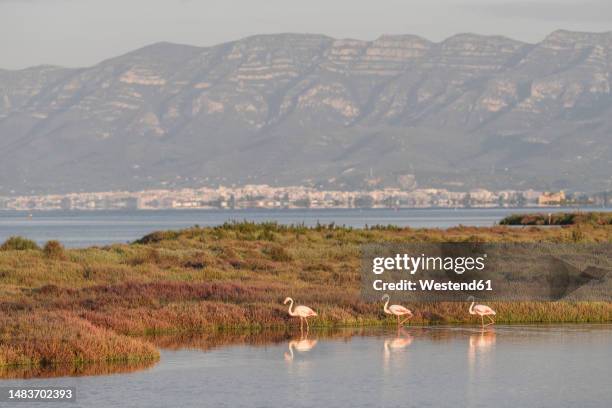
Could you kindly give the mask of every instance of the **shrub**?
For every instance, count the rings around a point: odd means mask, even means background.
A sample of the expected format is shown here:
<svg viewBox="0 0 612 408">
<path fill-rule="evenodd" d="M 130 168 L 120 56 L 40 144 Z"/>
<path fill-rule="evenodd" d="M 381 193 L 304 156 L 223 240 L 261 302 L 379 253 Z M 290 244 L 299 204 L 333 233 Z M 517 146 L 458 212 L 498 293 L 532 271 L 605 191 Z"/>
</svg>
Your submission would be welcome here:
<svg viewBox="0 0 612 408">
<path fill-rule="evenodd" d="M 147 244 L 156 243 L 168 240 L 174 240 L 178 239 L 180 235 L 180 231 L 174 231 L 171 230 L 167 231 L 156 231 L 145 236 L 138 240 L 133 243 L 138 244 Z"/>
<path fill-rule="evenodd" d="M 143 251 L 139 251 L 128 259 L 127 260 L 127 264 L 134 266 L 142 265 L 147 264 L 158 264 L 161 262 L 162 258 L 159 251 L 154 248 L 145 248 Z"/>
<path fill-rule="evenodd" d="M 18 236 L 14 236 L 9 238 L 0 246 L 0 250 L 6 251 L 13 250 L 40 250 L 39 246 L 34 241 Z"/>
<path fill-rule="evenodd" d="M 571 234 L 571 238 L 573 242 L 580 242 L 584 240 L 585 239 L 585 235 L 584 234 L 580 228 L 576 228 L 574 229 L 573 229 Z"/>
<path fill-rule="evenodd" d="M 586 213 L 578 212 L 572 212 L 568 213 L 558 213 L 546 214 L 542 213 L 526 214 L 514 214 L 506 217 L 500 221 L 500 225 L 573 225 L 582 224 L 601 225 L 612 224 L 612 214 L 603 212 L 590 212 Z"/>
<path fill-rule="evenodd" d="M 524 224 L 523 219 L 524 219 L 524 215 L 520 214 L 511 214 L 502 219 L 499 223 L 501 225 L 519 225 Z"/>
<path fill-rule="evenodd" d="M 289 262 L 293 260 L 293 258 L 289 252 L 285 248 L 281 246 L 273 245 L 275 246 L 270 246 L 264 249 L 264 251 L 273 261 L 282 262 Z"/>
<path fill-rule="evenodd" d="M 63 245 L 59 241 L 55 240 L 50 240 L 44 245 L 43 251 L 46 257 L 52 259 L 65 259 L 65 253 Z"/>
</svg>

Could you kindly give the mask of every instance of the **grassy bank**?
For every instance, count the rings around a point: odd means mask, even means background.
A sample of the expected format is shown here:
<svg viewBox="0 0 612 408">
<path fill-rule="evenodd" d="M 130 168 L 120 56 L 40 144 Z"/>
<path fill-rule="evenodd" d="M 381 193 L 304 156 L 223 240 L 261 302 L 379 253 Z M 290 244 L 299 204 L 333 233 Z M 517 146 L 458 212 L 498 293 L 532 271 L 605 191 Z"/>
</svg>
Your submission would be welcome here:
<svg viewBox="0 0 612 408">
<path fill-rule="evenodd" d="M 299 323 L 289 319 L 282 301 L 287 295 L 312 307 L 320 314 L 313 324 L 321 326 L 393 324 L 393 320 L 384 315 L 381 304 L 364 302 L 359 298 L 360 245 L 373 242 L 534 242 L 612 242 L 612 226 L 593 223 L 546 229 L 534 227 L 512 228 L 503 226 L 486 228 L 457 227 L 446 230 L 381 227 L 350 229 L 330 225 L 311 228 L 270 224 L 237 223 L 211 228 L 197 228 L 153 233 L 134 243 L 82 249 L 65 249 L 55 242 L 40 248 L 18 239 L 6 244 L 0 251 L 0 365 L 22 364 L 34 366 L 63 362 L 78 363 L 85 361 L 143 361 L 159 358 L 151 334 L 211 331 L 227 328 L 292 327 Z M 490 303 L 498 312 L 498 322 L 612 322 L 612 304 L 606 302 L 552 303 Z M 415 313 L 414 323 L 476 323 L 476 319 L 466 313 L 467 305 L 456 303 L 410 304 Z"/>
<path fill-rule="evenodd" d="M 92 361 L 117 362 L 136 362 L 144 360 L 155 360 L 159 358 L 158 350 L 152 345 L 95 325 L 71 312 L 62 310 L 48 312 L 43 310 L 28 311 L 9 313 L 0 317 L 0 366 L 20 365 L 25 366 L 47 366 L 63 362 L 70 362 L 77 365 Z"/>
<path fill-rule="evenodd" d="M 608 212 L 566 212 L 561 213 L 554 213 L 516 214 L 511 215 L 504 218 L 500 221 L 500 225 L 536 225 L 540 226 L 545 225 L 554 225 L 558 226 L 565 225 L 612 225 L 612 213 Z"/>
</svg>

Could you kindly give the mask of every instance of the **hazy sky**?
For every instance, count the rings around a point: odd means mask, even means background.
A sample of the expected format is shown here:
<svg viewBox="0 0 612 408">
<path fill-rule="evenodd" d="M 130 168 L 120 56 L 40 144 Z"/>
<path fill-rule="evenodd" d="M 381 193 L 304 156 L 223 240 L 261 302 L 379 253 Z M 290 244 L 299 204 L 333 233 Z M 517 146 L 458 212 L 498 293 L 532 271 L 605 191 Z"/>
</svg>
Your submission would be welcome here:
<svg viewBox="0 0 612 408">
<path fill-rule="evenodd" d="M 460 32 L 472 32 L 484 34 L 499 34 L 534 43 L 557 28 L 584 31 L 612 31 L 612 0 L 373 0 L 78 0 L 0 0 L 0 67 L 12 69 L 41 64 L 51 64 L 67 66 L 86 66 L 154 42 L 165 41 L 206 46 L 261 33 L 294 32 L 322 33 L 335 37 L 373 39 L 384 33 L 395 34 L 404 33 L 417 34 L 436 41 Z"/>
</svg>

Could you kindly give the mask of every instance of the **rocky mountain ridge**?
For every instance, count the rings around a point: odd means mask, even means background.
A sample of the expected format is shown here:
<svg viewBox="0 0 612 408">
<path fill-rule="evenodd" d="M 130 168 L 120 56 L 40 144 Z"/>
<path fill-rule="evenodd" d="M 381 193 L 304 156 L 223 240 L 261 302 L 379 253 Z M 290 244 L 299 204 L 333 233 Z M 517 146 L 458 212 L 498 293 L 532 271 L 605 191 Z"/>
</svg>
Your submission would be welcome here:
<svg viewBox="0 0 612 408">
<path fill-rule="evenodd" d="M 610 87 L 612 64 L 612 33 L 579 33 L 559 30 L 533 45 L 502 37 L 460 34 L 437 43 L 412 35 L 385 35 L 373 41 L 331 38 L 323 35 L 299 34 L 260 35 L 211 47 L 158 43 L 89 67 L 76 69 L 42 66 L 16 71 L 0 70 L 0 194 L 82 191 L 225 184 L 267 183 L 277 185 L 299 184 L 348 189 L 382 185 L 409 188 L 414 185 L 466 189 L 475 187 L 500 188 L 572 189 L 592 192 L 610 188 L 612 161 L 612 98 Z"/>
</svg>

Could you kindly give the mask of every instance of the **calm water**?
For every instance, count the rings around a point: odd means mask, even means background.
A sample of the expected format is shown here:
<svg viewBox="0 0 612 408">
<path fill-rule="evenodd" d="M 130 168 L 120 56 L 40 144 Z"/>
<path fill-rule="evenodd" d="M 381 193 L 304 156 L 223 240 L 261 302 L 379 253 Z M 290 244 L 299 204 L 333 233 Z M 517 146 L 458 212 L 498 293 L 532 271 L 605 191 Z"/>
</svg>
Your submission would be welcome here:
<svg viewBox="0 0 612 408">
<path fill-rule="evenodd" d="M 74 211 L 33 212 L 31 220 L 28 213 L 0 211 L 0 243 L 12 235 L 21 235 L 42 243 L 54 238 L 71 247 L 78 247 L 132 241 L 152 231 L 183 228 L 195 225 L 205 226 L 218 225 L 228 221 L 275 221 L 285 224 L 303 223 L 307 225 L 314 225 L 318 222 L 327 224 L 333 222 L 338 225 L 361 227 L 366 225 L 389 224 L 400 226 L 446 228 L 459 225 L 474 226 L 491 226 L 507 215 L 514 213 L 541 211 L 551 212 L 568 210 L 559 208 L 547 209 L 408 209 L 392 210 L 382 209 L 360 210 L 353 209 L 331 210 L 234 210 L 136 211 L 96 212 Z"/>
<path fill-rule="evenodd" d="M 394 330 L 328 333 L 324 336 L 311 332 L 308 338 L 285 338 L 267 343 L 261 339 L 239 340 L 239 345 L 220 345 L 214 342 L 217 348 L 208 349 L 210 340 L 199 342 L 192 339 L 183 350 L 176 343 L 162 352 L 161 361 L 151 368 L 129 374 L 0 381 L 0 386 L 76 386 L 77 404 L 55 403 L 51 406 L 107 407 L 112 406 L 147 407 L 462 407 L 612 407 L 610 381 L 612 374 L 612 325 L 597 326 L 499 326 L 483 332 L 478 328 L 407 328 L 400 332 Z"/>
</svg>

